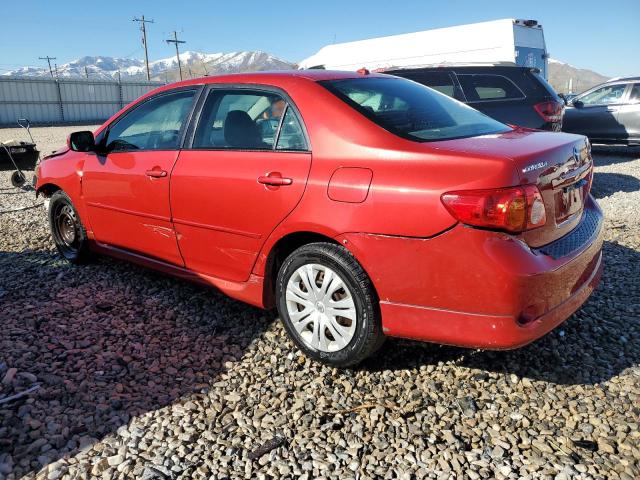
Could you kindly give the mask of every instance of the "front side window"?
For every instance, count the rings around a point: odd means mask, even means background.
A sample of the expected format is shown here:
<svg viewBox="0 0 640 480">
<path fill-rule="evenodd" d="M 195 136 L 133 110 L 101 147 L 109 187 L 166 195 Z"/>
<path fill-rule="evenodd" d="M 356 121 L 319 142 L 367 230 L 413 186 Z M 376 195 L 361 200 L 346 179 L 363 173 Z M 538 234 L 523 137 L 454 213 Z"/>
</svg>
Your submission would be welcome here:
<svg viewBox="0 0 640 480">
<path fill-rule="evenodd" d="M 191 107 L 196 90 L 185 90 L 177 92 L 162 94 L 146 101 L 134 108 L 109 128 L 106 139 L 107 150 L 112 152 L 138 150 L 169 150 L 178 149 L 183 128 Z"/>
<path fill-rule="evenodd" d="M 619 103 L 621 102 L 624 92 L 626 88 L 626 84 L 618 84 L 601 87 L 577 99 L 587 106 L 600 105 L 607 105 Z"/>
<path fill-rule="evenodd" d="M 457 74 L 458 78 L 468 101 L 506 100 L 517 99 L 521 99 L 525 97 L 521 90 L 510 80 L 502 75 L 488 74 Z"/>
<path fill-rule="evenodd" d="M 369 77 L 326 81 L 318 82 L 352 107 L 377 124 L 398 136 L 419 142 L 445 140 L 506 132 L 511 131 L 509 127 L 452 98 L 417 83 L 400 78 Z"/>
<path fill-rule="evenodd" d="M 303 132 L 293 111 L 282 97 L 274 93 L 259 91 L 228 91 L 212 90 L 204 105 L 194 139 L 193 148 L 200 149 L 238 149 L 261 150 L 284 149 L 306 149 L 305 137 L 296 137 L 296 131 Z M 289 148 L 294 146 L 300 148 Z"/>
</svg>

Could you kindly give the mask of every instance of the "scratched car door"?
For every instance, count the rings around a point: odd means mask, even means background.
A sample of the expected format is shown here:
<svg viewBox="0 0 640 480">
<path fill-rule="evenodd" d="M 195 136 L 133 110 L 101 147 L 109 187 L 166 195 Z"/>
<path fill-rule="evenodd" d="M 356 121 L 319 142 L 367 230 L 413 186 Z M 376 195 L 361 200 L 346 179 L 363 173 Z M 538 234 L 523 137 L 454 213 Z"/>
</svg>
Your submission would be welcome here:
<svg viewBox="0 0 640 480">
<path fill-rule="evenodd" d="M 169 185 L 170 173 L 178 156 L 181 138 L 196 90 L 188 89 L 159 94 L 135 106 L 112 124 L 101 140 L 104 154 L 89 154 L 85 160 L 83 172 L 83 194 L 87 207 L 89 222 L 96 238 L 101 243 L 142 254 L 178 265 L 183 265 L 182 258 L 179 252 L 171 219 L 169 200 Z"/>
<path fill-rule="evenodd" d="M 171 202 L 173 218 L 180 248 L 187 268 L 202 273 L 233 281 L 246 281 L 261 247 L 273 229 L 295 208 L 304 191 L 311 163 L 311 155 L 301 121 L 293 105 L 274 92 L 224 88 L 211 90 L 203 106 L 192 147 L 182 150 L 171 177 Z"/>
</svg>

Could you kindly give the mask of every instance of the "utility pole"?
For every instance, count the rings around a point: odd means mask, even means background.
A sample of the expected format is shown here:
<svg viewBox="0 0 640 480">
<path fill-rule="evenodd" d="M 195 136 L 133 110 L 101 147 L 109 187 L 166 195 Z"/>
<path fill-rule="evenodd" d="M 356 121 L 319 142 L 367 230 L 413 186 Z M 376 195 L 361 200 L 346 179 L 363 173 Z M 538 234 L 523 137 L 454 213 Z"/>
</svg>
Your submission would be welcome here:
<svg viewBox="0 0 640 480">
<path fill-rule="evenodd" d="M 147 80 L 150 81 L 150 74 L 147 43 L 146 33 L 146 29 L 145 24 L 148 23 L 154 23 L 154 20 L 146 20 L 143 14 L 140 18 L 135 18 L 131 21 L 140 22 L 141 26 L 140 27 L 142 34 L 142 42 L 144 46 L 145 54 L 145 59 L 147 76 Z"/>
<path fill-rule="evenodd" d="M 174 38 L 172 39 L 167 39 L 166 42 L 169 43 L 174 43 L 175 45 L 177 61 L 178 62 L 179 76 L 181 81 L 183 80 L 179 55 L 179 51 L 178 44 L 183 44 L 187 42 L 180 40 L 178 40 L 176 31 L 174 31 L 173 34 Z"/>
<path fill-rule="evenodd" d="M 88 71 L 87 66 L 84 66 L 85 77 L 88 79 L 89 78 L 89 74 Z"/>
<path fill-rule="evenodd" d="M 58 58 L 54 57 L 47 56 L 45 57 L 39 57 L 40 60 L 47 60 L 50 72 L 51 77 L 54 78 L 54 76 L 51 65 L 51 60 L 55 60 Z"/>
</svg>

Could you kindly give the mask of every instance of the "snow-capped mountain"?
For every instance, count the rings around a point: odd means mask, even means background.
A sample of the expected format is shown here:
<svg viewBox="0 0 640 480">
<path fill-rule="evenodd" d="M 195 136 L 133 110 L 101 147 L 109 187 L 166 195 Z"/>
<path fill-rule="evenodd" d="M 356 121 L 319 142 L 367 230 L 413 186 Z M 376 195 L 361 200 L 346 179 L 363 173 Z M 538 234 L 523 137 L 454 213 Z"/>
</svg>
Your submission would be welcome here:
<svg viewBox="0 0 640 480">
<path fill-rule="evenodd" d="M 296 68 L 296 65 L 262 51 L 253 51 L 209 54 L 188 51 L 180 54 L 180 59 L 183 77 L 187 78 L 213 74 L 273 70 L 288 70 Z M 150 62 L 151 76 L 159 80 L 170 81 L 178 79 L 178 67 L 175 56 L 161 60 Z M 144 75 L 144 66 L 142 71 Z"/>
<path fill-rule="evenodd" d="M 206 53 L 187 51 L 180 54 L 180 59 L 183 77 L 188 78 L 217 73 L 233 73 L 246 71 L 283 70 L 295 68 L 295 64 L 286 61 L 262 51 L 253 51 L 222 53 Z M 104 79 L 113 79 L 118 77 L 118 71 L 123 79 L 144 79 L 146 74 L 144 60 L 101 56 L 86 56 L 74 61 L 57 66 L 57 74 L 61 77 L 84 77 Z M 154 79 L 169 81 L 175 80 L 179 76 L 176 56 L 174 56 L 150 62 L 151 75 Z M 23 67 L 3 74 L 4 75 L 42 77 L 50 76 L 48 68 Z"/>
</svg>

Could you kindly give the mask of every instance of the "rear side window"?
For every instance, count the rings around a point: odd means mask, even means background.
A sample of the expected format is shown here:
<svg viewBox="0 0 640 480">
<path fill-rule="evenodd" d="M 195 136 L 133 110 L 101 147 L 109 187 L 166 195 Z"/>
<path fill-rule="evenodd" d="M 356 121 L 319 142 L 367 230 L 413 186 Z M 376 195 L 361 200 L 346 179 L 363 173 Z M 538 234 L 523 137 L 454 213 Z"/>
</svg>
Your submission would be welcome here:
<svg viewBox="0 0 640 480">
<path fill-rule="evenodd" d="M 417 83 L 401 78 L 366 77 L 340 80 L 323 81 L 319 83 L 360 113 L 387 130 L 401 137 L 420 142 L 453 139 L 511 131 L 509 127 L 452 98 Z"/>
<path fill-rule="evenodd" d="M 413 75 L 411 79 L 436 90 L 455 99 L 455 86 L 451 75 L 445 72 L 430 72 Z"/>
<path fill-rule="evenodd" d="M 466 97 L 469 102 L 478 101 L 501 100 L 521 99 L 525 97 L 522 91 L 509 79 L 501 75 L 487 74 L 458 74 L 457 77 L 460 82 Z"/>
<path fill-rule="evenodd" d="M 301 126 L 295 114 L 286 101 L 279 95 L 263 91 L 237 90 L 230 91 L 212 90 L 205 101 L 193 142 L 193 149 L 227 149 L 272 150 L 276 147 L 280 150 L 306 150 L 307 146 Z"/>
<path fill-rule="evenodd" d="M 281 125 L 276 146 L 276 150 L 289 150 L 302 151 L 307 150 L 307 145 L 304 133 L 300 122 L 294 110 L 288 106 Z"/>
</svg>

